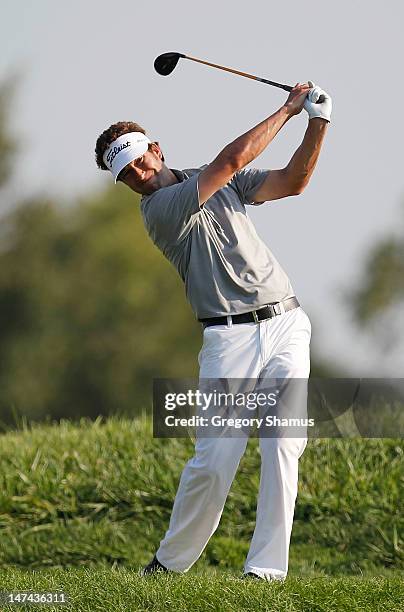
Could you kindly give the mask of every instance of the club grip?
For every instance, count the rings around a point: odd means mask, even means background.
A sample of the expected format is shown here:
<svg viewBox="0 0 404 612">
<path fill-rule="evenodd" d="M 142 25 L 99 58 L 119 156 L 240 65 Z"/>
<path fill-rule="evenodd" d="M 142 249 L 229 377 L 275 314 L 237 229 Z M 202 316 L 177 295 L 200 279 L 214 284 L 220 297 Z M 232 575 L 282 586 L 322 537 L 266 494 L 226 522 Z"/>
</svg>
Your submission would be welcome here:
<svg viewBox="0 0 404 612">
<path fill-rule="evenodd" d="M 282 89 L 286 91 L 290 92 L 294 89 L 293 88 L 292 86 L 282 84 L 262 78 L 260 78 L 256 79 L 262 82 Z M 324 95 L 320 95 L 319 99 L 317 100 L 316 104 L 320 104 L 324 102 L 325 101 L 325 97 Z"/>
<path fill-rule="evenodd" d="M 316 104 L 320 104 L 324 102 L 325 101 L 325 97 L 322 93 L 319 98 L 316 103 Z M 290 86 L 282 86 L 283 89 L 290 92 L 293 88 Z"/>
</svg>

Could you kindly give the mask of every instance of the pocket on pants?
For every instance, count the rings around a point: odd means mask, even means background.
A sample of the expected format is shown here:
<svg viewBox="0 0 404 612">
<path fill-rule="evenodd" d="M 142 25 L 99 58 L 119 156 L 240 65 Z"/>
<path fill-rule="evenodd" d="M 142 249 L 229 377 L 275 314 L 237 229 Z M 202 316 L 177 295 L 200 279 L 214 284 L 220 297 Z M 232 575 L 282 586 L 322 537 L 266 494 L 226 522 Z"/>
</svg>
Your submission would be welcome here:
<svg viewBox="0 0 404 612">
<path fill-rule="evenodd" d="M 211 326 L 204 331 L 203 345 L 198 357 L 200 368 L 200 376 L 211 378 L 254 378 L 258 373 L 260 351 L 259 338 L 259 329 L 254 323 L 229 326 Z"/>
</svg>

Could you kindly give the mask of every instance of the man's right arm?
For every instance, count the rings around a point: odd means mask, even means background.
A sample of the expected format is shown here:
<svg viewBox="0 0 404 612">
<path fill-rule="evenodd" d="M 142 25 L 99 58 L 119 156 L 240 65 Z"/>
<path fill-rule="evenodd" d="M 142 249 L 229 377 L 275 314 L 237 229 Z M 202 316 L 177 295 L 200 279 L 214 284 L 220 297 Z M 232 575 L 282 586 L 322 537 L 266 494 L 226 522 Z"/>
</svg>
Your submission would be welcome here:
<svg viewBox="0 0 404 612">
<path fill-rule="evenodd" d="M 225 147 L 214 160 L 200 174 L 198 179 L 199 201 L 201 207 L 217 191 L 226 185 L 236 173 L 261 154 L 287 121 L 294 115 L 300 113 L 303 107 L 305 99 L 310 88 L 308 84 L 302 84 L 294 87 L 286 102 L 279 110 Z"/>
</svg>

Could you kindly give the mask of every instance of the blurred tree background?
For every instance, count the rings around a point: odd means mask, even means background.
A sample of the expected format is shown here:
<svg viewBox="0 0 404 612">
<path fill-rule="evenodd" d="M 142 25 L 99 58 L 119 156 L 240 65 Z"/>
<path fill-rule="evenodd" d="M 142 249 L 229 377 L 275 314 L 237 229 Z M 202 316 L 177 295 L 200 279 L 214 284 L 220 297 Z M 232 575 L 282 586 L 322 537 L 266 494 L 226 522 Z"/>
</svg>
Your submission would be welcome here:
<svg viewBox="0 0 404 612">
<path fill-rule="evenodd" d="M 143 228 L 137 198 L 122 188 L 101 194 L 93 200 L 84 200 L 62 213 L 55 203 L 33 200 L 22 205 L 5 220 L 6 228 L 0 255 L 0 315 L 5 327 L 0 350 L 0 375 L 3 411 L 11 408 L 31 419 L 42 418 L 44 410 L 54 418 L 106 415 L 113 412 L 131 414 L 143 407 L 150 398 L 153 377 L 196 376 L 196 354 L 200 340 L 200 330 L 184 298 L 181 282 L 155 249 Z"/>
<path fill-rule="evenodd" d="M 13 79 L 10 79 L 0 83 L 0 189 L 5 185 L 10 175 L 11 167 L 17 148 L 16 141 L 10 133 L 8 129 L 8 116 L 10 104 L 14 93 L 15 83 Z"/>
<path fill-rule="evenodd" d="M 2 218 L 0 241 L 0 309 L 1 331 L 0 356 L 0 422 L 9 423 L 24 415 L 29 420 L 42 419 L 47 415 L 53 418 L 137 413 L 151 402 L 152 377 L 197 376 L 197 355 L 201 341 L 200 327 L 185 299 L 183 286 L 174 269 L 160 254 L 145 232 L 141 218 L 138 196 L 119 186 L 65 208 L 56 202 L 35 198 L 19 204 L 12 212 Z M 3 88 L 0 98 L 0 176 L 4 184 L 9 175 L 15 144 L 7 131 L 6 92 Z"/>
<path fill-rule="evenodd" d="M 201 329 L 185 299 L 183 285 L 173 267 L 162 257 L 147 235 L 141 218 L 138 197 L 122 186 L 113 187 L 92 197 L 87 197 L 68 207 L 36 197 L 20 203 L 2 218 L 0 237 L 0 310 L 1 332 L 0 355 L 0 424 L 15 424 L 22 417 L 32 420 L 70 418 L 115 414 L 135 415 L 151 405 L 152 379 L 159 377 L 195 377 L 198 371 L 197 356 L 201 343 Z M 365 323 L 394 300 L 404 297 L 404 242 L 390 240 L 375 248 L 370 255 L 365 283 L 356 294 L 355 308 L 359 320 Z M 12 87 L 7 83 L 0 88 L 0 189 L 5 188 L 17 146 L 8 130 L 7 111 L 12 95 Z M 336 369 L 313 357 L 312 376 L 339 375 Z"/>
<path fill-rule="evenodd" d="M 375 337 L 379 345 L 386 351 L 393 349 L 403 340 L 403 319 L 402 314 L 404 299 L 404 208 L 402 206 L 402 223 L 401 232 L 396 231 L 400 228 L 398 223 L 395 230 L 374 245 L 368 253 L 360 284 L 352 294 L 352 306 L 355 319 L 360 326 Z"/>
</svg>

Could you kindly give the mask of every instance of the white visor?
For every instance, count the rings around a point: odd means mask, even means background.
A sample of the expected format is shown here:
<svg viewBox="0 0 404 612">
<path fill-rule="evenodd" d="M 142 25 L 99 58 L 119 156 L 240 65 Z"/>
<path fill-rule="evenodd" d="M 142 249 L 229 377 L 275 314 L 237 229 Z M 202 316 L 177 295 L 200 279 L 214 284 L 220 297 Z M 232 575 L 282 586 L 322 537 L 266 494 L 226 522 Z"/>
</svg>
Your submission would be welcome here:
<svg viewBox="0 0 404 612">
<path fill-rule="evenodd" d="M 122 169 L 128 164 L 134 160 L 140 157 L 147 151 L 148 147 L 151 142 L 147 136 L 140 132 L 131 132 L 121 136 L 111 143 L 107 150 L 104 152 L 103 159 L 104 163 L 111 172 L 114 178 L 115 183 L 117 182 L 117 178 Z"/>
</svg>

